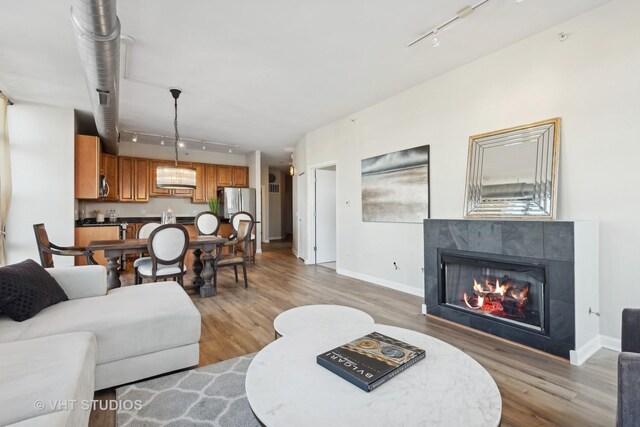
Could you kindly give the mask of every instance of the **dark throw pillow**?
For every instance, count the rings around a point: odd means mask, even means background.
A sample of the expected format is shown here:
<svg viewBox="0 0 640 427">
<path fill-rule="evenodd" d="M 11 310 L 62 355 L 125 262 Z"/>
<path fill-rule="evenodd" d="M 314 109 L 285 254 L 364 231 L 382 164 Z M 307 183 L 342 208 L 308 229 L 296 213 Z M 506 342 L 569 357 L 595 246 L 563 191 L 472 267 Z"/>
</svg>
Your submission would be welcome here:
<svg viewBox="0 0 640 427">
<path fill-rule="evenodd" d="M 63 301 L 67 301 L 68 297 L 58 283 L 46 270 L 33 260 L 29 259 L 22 262 L 0 268 L 0 311 L 6 314 L 15 321 L 23 321 L 32 317 L 45 308 Z"/>
</svg>

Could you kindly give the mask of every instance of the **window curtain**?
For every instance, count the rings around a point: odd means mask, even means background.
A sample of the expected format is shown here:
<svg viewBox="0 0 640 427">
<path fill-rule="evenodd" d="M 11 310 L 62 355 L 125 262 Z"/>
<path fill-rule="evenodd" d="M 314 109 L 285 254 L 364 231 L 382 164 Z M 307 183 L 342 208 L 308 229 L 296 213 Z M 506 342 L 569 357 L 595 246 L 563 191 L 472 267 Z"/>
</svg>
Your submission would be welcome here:
<svg viewBox="0 0 640 427">
<path fill-rule="evenodd" d="M 12 192 L 11 177 L 11 169 L 9 143 L 7 124 L 7 112 L 8 100 L 0 91 L 0 266 L 6 265 L 7 261 L 5 244 L 6 240 L 6 223 L 8 215 Z"/>
</svg>

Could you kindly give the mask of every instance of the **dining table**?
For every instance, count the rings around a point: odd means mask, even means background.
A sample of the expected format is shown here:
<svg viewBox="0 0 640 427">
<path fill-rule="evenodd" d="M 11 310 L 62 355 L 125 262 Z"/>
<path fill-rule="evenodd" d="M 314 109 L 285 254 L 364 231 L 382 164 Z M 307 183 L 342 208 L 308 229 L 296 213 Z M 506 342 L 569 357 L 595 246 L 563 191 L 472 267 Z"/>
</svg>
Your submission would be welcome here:
<svg viewBox="0 0 640 427">
<path fill-rule="evenodd" d="M 188 248 L 194 251 L 195 258 L 192 268 L 194 273 L 193 288 L 198 290 L 201 297 L 211 297 L 216 295 L 217 287 L 214 271 L 214 264 L 217 258 L 222 253 L 221 246 L 228 242 L 228 239 L 215 236 L 198 236 L 189 238 Z M 119 274 L 119 259 L 126 255 L 147 252 L 148 239 L 118 239 L 116 240 L 97 240 L 89 242 L 86 249 L 92 252 L 103 251 L 107 260 L 107 285 L 109 290 L 121 286 Z"/>
</svg>

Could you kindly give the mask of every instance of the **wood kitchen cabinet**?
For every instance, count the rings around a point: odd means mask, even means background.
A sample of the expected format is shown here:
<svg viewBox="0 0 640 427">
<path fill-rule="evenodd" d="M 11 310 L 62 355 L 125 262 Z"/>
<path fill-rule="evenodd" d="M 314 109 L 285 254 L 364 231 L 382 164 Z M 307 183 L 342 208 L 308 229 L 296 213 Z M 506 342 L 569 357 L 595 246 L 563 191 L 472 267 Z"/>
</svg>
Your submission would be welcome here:
<svg viewBox="0 0 640 427">
<path fill-rule="evenodd" d="M 178 197 L 193 197 L 193 194 L 194 190 L 178 189 L 174 189 L 170 191 L 172 195 Z M 192 163 L 178 162 L 178 166 L 183 167 L 191 168 L 194 166 Z"/>
<path fill-rule="evenodd" d="M 100 160 L 100 145 L 99 138 L 95 136 L 80 135 L 76 135 L 75 140 L 74 171 L 74 194 L 76 199 L 90 199 L 97 200 L 99 196 Z"/>
<path fill-rule="evenodd" d="M 171 190 L 164 188 L 157 188 L 157 179 L 156 170 L 158 166 L 168 166 L 173 164 L 175 162 L 163 160 L 155 160 L 151 159 L 149 162 L 150 171 L 149 176 L 149 196 L 171 196 Z"/>
<path fill-rule="evenodd" d="M 217 166 L 209 164 L 198 164 L 194 163 L 193 166 L 196 170 L 196 189 L 193 190 L 192 203 L 200 203 L 207 204 L 210 197 L 215 197 L 217 193 Z"/>
<path fill-rule="evenodd" d="M 119 202 L 145 202 L 149 200 L 149 159 L 125 157 L 119 157 L 118 167 L 119 185 Z"/>
<path fill-rule="evenodd" d="M 248 167 L 238 167 L 234 166 L 232 169 L 233 179 L 233 186 L 238 187 L 248 187 Z"/>
<path fill-rule="evenodd" d="M 119 201 L 118 157 L 110 154 L 102 153 L 100 157 L 100 175 L 104 176 L 106 181 L 108 192 L 106 196 L 100 197 L 100 200 L 105 201 Z"/>
<path fill-rule="evenodd" d="M 243 166 L 227 166 L 217 165 L 217 187 L 248 187 L 248 168 Z"/>
<path fill-rule="evenodd" d="M 119 232 L 120 228 L 119 225 L 107 226 L 93 226 L 75 227 L 75 246 L 87 246 L 92 240 L 112 240 L 119 239 Z M 104 256 L 104 251 L 96 251 L 94 254 L 94 259 L 100 264 L 106 266 L 107 262 L 106 258 Z M 80 256 L 75 258 L 75 266 L 88 264 L 84 256 Z"/>
</svg>

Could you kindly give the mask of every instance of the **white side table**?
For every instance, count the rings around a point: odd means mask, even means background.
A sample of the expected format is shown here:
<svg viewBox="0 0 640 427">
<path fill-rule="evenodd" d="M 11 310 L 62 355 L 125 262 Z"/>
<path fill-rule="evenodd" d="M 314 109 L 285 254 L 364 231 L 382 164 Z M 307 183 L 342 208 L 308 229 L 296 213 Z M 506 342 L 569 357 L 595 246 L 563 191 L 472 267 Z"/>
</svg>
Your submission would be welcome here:
<svg viewBox="0 0 640 427">
<path fill-rule="evenodd" d="M 374 324 L 374 319 L 368 314 L 360 310 L 346 306 L 332 305 L 310 305 L 293 308 L 282 313 L 274 319 L 274 327 L 276 338 L 295 332 L 322 327 L 335 325 L 340 326 L 361 325 L 368 326 Z"/>
</svg>

